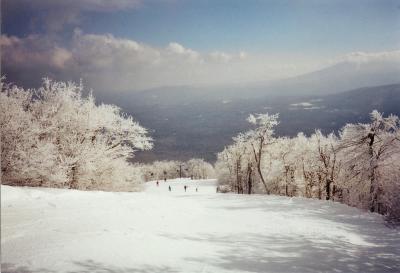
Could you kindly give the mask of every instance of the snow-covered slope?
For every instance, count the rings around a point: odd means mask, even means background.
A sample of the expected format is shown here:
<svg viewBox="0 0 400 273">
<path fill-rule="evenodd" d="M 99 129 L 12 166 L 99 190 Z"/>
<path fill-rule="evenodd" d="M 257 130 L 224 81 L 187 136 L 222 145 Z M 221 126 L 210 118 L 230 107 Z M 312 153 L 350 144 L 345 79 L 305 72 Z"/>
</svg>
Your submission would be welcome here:
<svg viewBox="0 0 400 273">
<path fill-rule="evenodd" d="M 400 230 L 386 228 L 380 216 L 336 203 L 298 198 L 288 198 L 273 196 L 251 196 L 228 194 L 216 194 L 214 180 L 201 181 L 179 180 L 163 182 L 157 187 L 155 182 L 148 182 L 144 192 L 131 193 L 86 192 L 73 190 L 26 188 L 1 186 L 1 238 L 2 272 L 66 272 L 70 273 L 87 272 L 127 273 L 132 272 L 186 272 L 355 272 L 400 272 Z M 184 184 L 189 186 L 186 193 L 183 188 Z M 172 191 L 167 191 L 170 184 Z"/>
</svg>

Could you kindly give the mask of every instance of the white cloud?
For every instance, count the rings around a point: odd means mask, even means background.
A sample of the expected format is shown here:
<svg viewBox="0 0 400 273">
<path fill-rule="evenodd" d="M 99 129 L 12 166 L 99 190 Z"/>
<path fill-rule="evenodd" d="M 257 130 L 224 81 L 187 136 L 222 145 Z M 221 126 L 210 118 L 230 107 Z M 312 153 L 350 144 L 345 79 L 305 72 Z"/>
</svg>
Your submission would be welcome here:
<svg viewBox="0 0 400 273">
<path fill-rule="evenodd" d="M 70 51 L 55 44 L 45 38 L 35 35 L 30 35 L 23 39 L 11 36 L 2 35 L 0 39 L 2 61 L 2 65 L 6 66 L 21 67 L 45 67 L 57 69 L 60 68 L 64 68 L 67 62 L 71 61 L 72 55 Z"/>
<path fill-rule="evenodd" d="M 6 71 L 16 71 L 21 74 L 27 73 L 34 74 L 39 78 L 49 75 L 55 75 L 61 78 L 68 75 L 68 79 L 80 76 L 93 87 L 97 89 L 108 90 L 126 90 L 143 89 L 167 85 L 202 84 L 227 83 L 236 80 L 240 74 L 241 80 L 252 80 L 253 75 L 242 73 L 243 67 L 250 64 L 244 62 L 243 53 L 231 54 L 220 51 L 209 53 L 201 53 L 175 42 L 171 42 L 165 48 L 159 48 L 128 39 L 117 38 L 110 34 L 101 35 L 95 34 L 86 34 L 77 28 L 68 47 L 63 47 L 46 36 L 31 35 L 26 38 L 20 38 L 5 36 L 1 36 L 0 42 L 2 46 L 3 63 Z"/>
<path fill-rule="evenodd" d="M 273 80 L 289 77 L 312 71 L 321 67 L 323 61 L 305 56 L 296 56 L 288 54 L 261 55 L 249 54 L 243 51 L 235 52 L 214 51 L 210 52 L 201 52 L 186 47 L 176 42 L 172 42 L 164 47 L 156 47 L 130 39 L 122 39 L 109 34 L 88 34 L 76 29 L 70 42 L 61 44 L 49 36 L 30 35 L 24 38 L 13 37 L 2 35 L 0 39 L 3 74 L 6 73 L 28 84 L 43 77 L 48 76 L 63 80 L 78 80 L 82 78 L 88 85 L 96 90 L 111 91 L 135 90 L 174 85 L 203 85 L 230 84 Z M 399 50 L 394 52 L 349 54 L 350 59 L 354 58 L 363 60 L 378 59 L 391 59 L 399 55 Z"/>
<path fill-rule="evenodd" d="M 199 53 L 194 50 L 186 48 L 179 44 L 175 42 L 172 42 L 171 44 L 170 42 L 166 49 L 167 51 L 176 57 L 180 56 L 187 60 L 192 61 L 196 61 L 203 62 Z"/>
<path fill-rule="evenodd" d="M 59 68 L 65 68 L 65 67 L 69 60 L 71 60 L 72 56 L 72 54 L 67 50 L 63 48 L 56 47 L 53 52 L 51 57 L 53 65 Z"/>
<path fill-rule="evenodd" d="M 248 57 L 248 53 L 243 51 L 242 51 L 240 52 L 239 53 L 239 58 L 242 59 L 242 60 L 247 58 Z"/>
<path fill-rule="evenodd" d="M 373 52 L 361 52 L 363 51 L 353 52 L 345 55 L 333 61 L 334 63 L 341 62 L 347 62 L 360 64 L 365 63 L 372 62 L 376 62 L 395 61 L 400 62 L 400 50 L 393 50 L 395 51 Z"/>
<path fill-rule="evenodd" d="M 233 57 L 231 55 L 224 52 L 216 51 L 213 52 L 209 54 L 211 60 L 218 62 L 227 62 L 231 61 Z"/>
</svg>

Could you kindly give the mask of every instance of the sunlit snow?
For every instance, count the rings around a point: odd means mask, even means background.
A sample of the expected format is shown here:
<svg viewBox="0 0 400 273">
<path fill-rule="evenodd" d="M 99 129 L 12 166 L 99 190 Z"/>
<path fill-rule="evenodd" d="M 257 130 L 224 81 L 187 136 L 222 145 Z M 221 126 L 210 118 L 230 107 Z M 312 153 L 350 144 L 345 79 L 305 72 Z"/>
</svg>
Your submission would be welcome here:
<svg viewBox="0 0 400 273">
<path fill-rule="evenodd" d="M 110 272 L 114 273 L 141 272 L 300 272 L 400 272 L 400 230 L 386 227 L 380 215 L 369 213 L 337 203 L 307 199 L 260 195 L 238 195 L 216 193 L 215 180 L 193 181 L 186 179 L 163 182 L 157 187 L 155 182 L 148 182 L 144 192 L 128 193 L 92 192 L 58 189 L 1 186 L 1 232 L 2 272 L 69 272 Z M 184 185 L 189 186 L 186 193 Z"/>
</svg>

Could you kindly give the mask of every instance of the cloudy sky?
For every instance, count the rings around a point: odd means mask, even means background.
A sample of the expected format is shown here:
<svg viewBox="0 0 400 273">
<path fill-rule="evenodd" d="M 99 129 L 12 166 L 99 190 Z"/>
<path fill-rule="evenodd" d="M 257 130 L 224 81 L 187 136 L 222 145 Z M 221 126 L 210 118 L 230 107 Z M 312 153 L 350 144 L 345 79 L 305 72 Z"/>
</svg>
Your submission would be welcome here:
<svg viewBox="0 0 400 273">
<path fill-rule="evenodd" d="M 400 0 L 304 0 L 256 1 L 216 0 L 210 1 L 170 0 L 1 0 L 2 23 L 0 43 L 1 47 L 1 73 L 11 81 L 27 86 L 36 86 L 45 75 L 62 80 L 77 80 L 82 78 L 87 85 L 100 91 L 120 91 L 139 90 L 161 86 L 182 85 L 227 84 L 280 79 L 313 71 L 343 61 L 367 61 L 372 58 L 400 58 Z"/>
</svg>

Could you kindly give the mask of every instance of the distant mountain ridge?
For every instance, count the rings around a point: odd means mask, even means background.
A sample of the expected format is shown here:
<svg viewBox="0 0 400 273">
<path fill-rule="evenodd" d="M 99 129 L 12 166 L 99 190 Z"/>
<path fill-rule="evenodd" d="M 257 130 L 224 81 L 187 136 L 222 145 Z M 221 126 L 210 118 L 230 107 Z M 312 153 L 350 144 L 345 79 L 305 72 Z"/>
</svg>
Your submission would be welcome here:
<svg viewBox="0 0 400 273">
<path fill-rule="evenodd" d="M 192 99 L 201 100 L 231 99 L 240 98 L 246 99 L 263 97 L 267 95 L 280 96 L 291 96 L 322 95 L 339 93 L 345 90 L 350 90 L 359 88 L 400 83 L 400 62 L 396 60 L 390 61 L 384 61 L 354 62 L 348 61 L 344 61 L 320 70 L 281 80 L 237 84 L 231 85 L 205 86 L 169 86 L 150 89 L 142 91 L 137 91 L 136 97 L 140 98 L 143 102 L 152 104 L 159 98 L 165 104 L 182 104 Z M 132 92 L 126 92 L 120 96 L 130 96 Z"/>
</svg>

